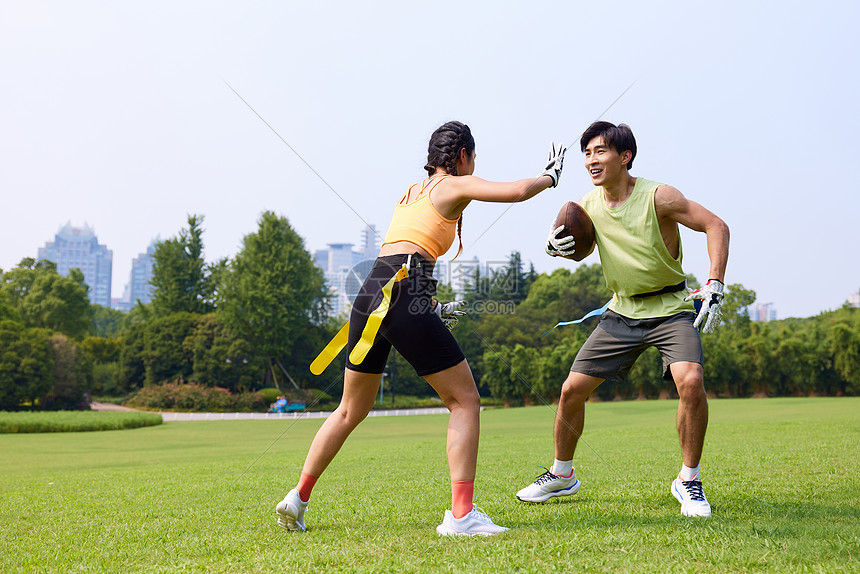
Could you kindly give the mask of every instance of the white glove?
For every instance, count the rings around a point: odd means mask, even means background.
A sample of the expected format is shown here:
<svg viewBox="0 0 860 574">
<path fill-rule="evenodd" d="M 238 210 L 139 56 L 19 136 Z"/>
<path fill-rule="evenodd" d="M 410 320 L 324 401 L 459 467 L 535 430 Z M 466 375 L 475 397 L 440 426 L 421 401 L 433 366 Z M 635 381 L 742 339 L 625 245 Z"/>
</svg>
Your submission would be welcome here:
<svg viewBox="0 0 860 574">
<path fill-rule="evenodd" d="M 551 145 L 546 167 L 537 177 L 548 176 L 552 179 L 553 182 L 552 187 L 556 187 L 558 184 L 562 170 L 564 156 L 567 148 L 564 147 L 560 142 L 558 146 L 553 142 Z"/>
<path fill-rule="evenodd" d="M 696 299 L 702 300 L 702 305 L 697 317 L 694 322 L 694 327 L 698 328 L 707 314 L 709 316 L 702 330 L 705 333 L 712 333 L 721 320 L 722 315 L 721 306 L 723 299 L 724 284 L 720 281 L 715 279 L 709 279 L 707 283 L 699 289 L 695 290 L 685 297 L 685 301 Z"/>
<path fill-rule="evenodd" d="M 566 257 L 574 254 L 575 250 L 575 238 L 571 235 L 559 239 L 558 234 L 565 230 L 563 225 L 555 228 L 551 228 L 547 241 L 545 249 L 548 254 L 553 257 L 560 256 Z"/>
<path fill-rule="evenodd" d="M 466 304 L 466 301 L 456 301 L 443 304 L 440 302 L 437 303 L 434 309 L 435 314 L 442 320 L 446 327 L 450 330 L 459 323 L 458 317 L 466 314 L 466 312 L 458 309 L 460 307 Z"/>
</svg>

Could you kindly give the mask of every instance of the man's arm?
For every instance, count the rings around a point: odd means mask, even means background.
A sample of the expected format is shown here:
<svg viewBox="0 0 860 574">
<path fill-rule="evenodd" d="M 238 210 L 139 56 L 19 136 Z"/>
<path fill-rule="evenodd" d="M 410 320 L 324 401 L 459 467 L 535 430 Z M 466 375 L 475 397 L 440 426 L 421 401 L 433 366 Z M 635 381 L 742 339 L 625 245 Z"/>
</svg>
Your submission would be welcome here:
<svg viewBox="0 0 860 574">
<path fill-rule="evenodd" d="M 680 224 L 695 231 L 706 233 L 710 267 L 708 279 L 715 279 L 724 284 L 725 272 L 728 258 L 730 234 L 727 224 L 713 213 L 701 205 L 686 198 L 682 193 L 672 186 L 662 185 L 655 192 L 655 206 L 658 219 L 662 232 L 664 225 L 674 226 Z"/>
</svg>

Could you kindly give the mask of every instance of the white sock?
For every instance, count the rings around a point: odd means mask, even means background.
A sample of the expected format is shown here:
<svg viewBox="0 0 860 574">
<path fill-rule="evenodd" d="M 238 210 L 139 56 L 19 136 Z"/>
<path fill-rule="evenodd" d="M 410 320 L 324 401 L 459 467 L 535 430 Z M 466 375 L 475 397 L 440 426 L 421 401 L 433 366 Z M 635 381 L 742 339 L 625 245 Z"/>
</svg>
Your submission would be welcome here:
<svg viewBox="0 0 860 574">
<path fill-rule="evenodd" d="M 554 459 L 554 462 L 551 468 L 551 472 L 555 475 L 560 476 L 567 478 L 572 477 L 574 472 L 572 464 L 572 460 L 565 461 L 561 461 L 557 459 Z"/>
<path fill-rule="evenodd" d="M 682 480 L 686 482 L 698 477 L 699 473 L 699 467 L 691 468 L 686 466 L 682 464 L 682 467 L 678 477 Z"/>
</svg>

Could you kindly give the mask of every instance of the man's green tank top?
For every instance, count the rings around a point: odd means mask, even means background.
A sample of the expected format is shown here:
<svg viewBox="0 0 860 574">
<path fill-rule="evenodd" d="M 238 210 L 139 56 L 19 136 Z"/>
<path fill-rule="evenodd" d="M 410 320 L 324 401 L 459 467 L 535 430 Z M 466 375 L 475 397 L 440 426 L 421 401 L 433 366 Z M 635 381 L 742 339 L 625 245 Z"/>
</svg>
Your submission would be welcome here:
<svg viewBox="0 0 860 574">
<path fill-rule="evenodd" d="M 639 319 L 670 316 L 683 311 L 693 311 L 693 303 L 682 301 L 687 293 L 686 289 L 673 293 L 637 298 L 631 296 L 658 291 L 686 280 L 682 265 L 683 251 L 678 235 L 679 254 L 676 259 L 671 256 L 661 235 L 657 219 L 654 200 L 656 189 L 662 184 L 637 177 L 632 194 L 620 207 L 614 208 L 607 207 L 602 186 L 595 188 L 582 199 L 582 206 L 594 222 L 596 242 L 606 283 L 615 294 L 609 308 L 619 314 L 630 318 Z"/>
</svg>

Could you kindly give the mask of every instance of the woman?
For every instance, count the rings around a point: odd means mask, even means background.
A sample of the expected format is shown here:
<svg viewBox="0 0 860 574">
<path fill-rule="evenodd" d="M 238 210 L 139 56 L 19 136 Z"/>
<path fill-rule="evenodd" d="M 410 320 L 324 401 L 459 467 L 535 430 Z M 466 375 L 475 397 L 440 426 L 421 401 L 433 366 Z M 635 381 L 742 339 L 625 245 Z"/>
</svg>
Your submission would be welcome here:
<svg viewBox="0 0 860 574">
<path fill-rule="evenodd" d="M 395 213 L 379 255 L 351 310 L 347 362 L 342 400 L 314 437 L 298 483 L 276 507 L 279 525 L 288 530 L 305 530 L 304 515 L 313 486 L 356 426 L 366 417 L 376 398 L 389 351 L 393 345 L 438 394 L 450 412 L 447 439 L 447 454 L 452 484 L 453 503 L 436 531 L 442 535 L 492 535 L 508 529 L 497 525 L 472 503 L 478 448 L 480 400 L 472 373 L 459 347 L 443 321 L 455 316 L 460 302 L 443 305 L 433 300 L 436 282 L 431 275 L 436 260 L 448 251 L 462 227 L 462 213 L 472 200 L 507 203 L 524 201 L 559 182 L 565 148 L 552 146 L 546 168 L 538 177 L 507 183 L 494 183 L 472 176 L 475 168 L 475 143 L 468 126 L 456 121 L 444 124 L 431 135 L 426 167 L 429 177 L 411 186 L 395 208 Z"/>
</svg>

